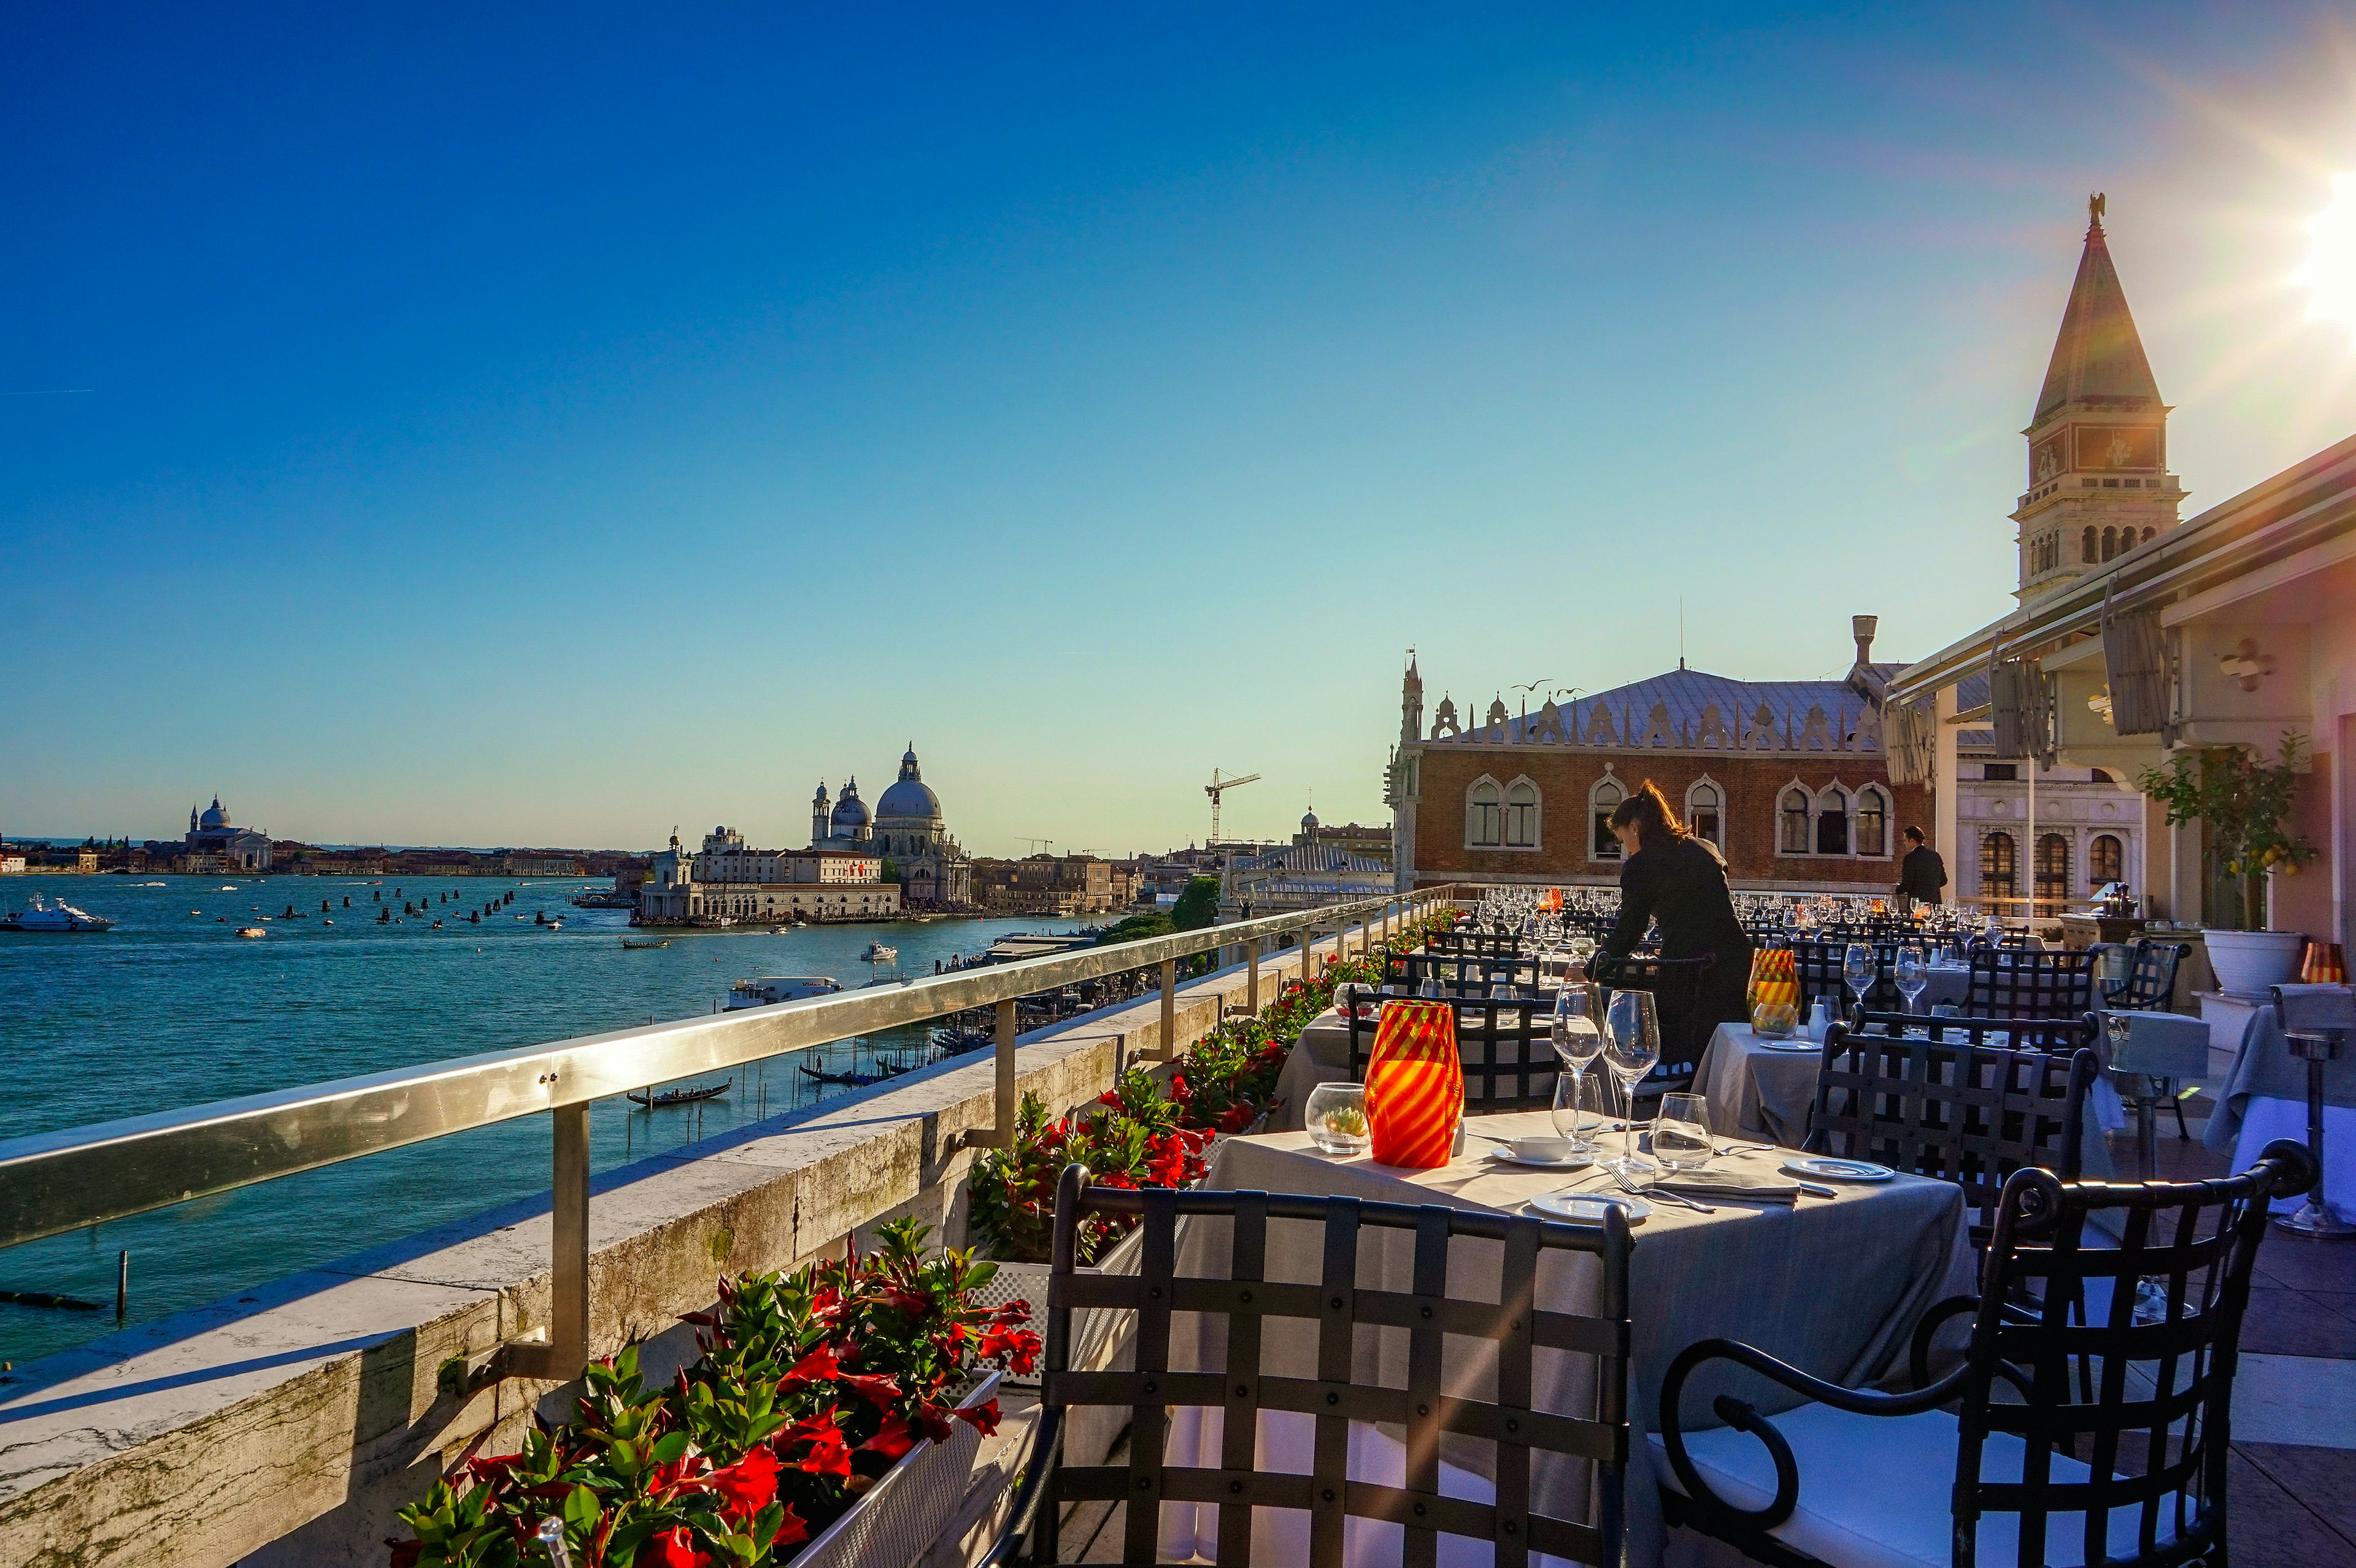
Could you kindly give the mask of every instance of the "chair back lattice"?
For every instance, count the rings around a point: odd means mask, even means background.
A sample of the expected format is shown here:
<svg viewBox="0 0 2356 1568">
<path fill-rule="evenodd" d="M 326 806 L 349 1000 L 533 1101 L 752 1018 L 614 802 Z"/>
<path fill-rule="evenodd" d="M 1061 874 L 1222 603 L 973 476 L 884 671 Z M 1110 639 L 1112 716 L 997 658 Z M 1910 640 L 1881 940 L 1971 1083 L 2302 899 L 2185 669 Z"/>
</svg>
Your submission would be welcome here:
<svg viewBox="0 0 2356 1568">
<path fill-rule="evenodd" d="M 1484 1113 L 1551 1108 L 1558 1064 L 1549 1033 L 1540 1028 L 1539 1019 L 1550 1016 L 1550 1005 L 1529 997 L 1510 1001 L 1463 998 L 1451 1001 L 1460 1055 L 1463 1064 L 1467 1111 L 1477 1104 Z M 1364 1015 L 1348 1017 L 1349 1070 L 1354 1080 L 1363 1083 L 1379 1028 L 1379 1010 L 1370 1009 Z"/>
<path fill-rule="evenodd" d="M 2022 1019 L 2075 1016 L 2088 1011 L 2094 1004 L 2094 965 L 2098 955 L 2090 951 L 2036 951 L 2021 949 L 2000 949 L 1970 954 L 1970 976 L 1964 1013 L 1980 1017 Z"/>
<path fill-rule="evenodd" d="M 1434 955 L 1475 956 L 1484 958 L 1514 958 L 1522 955 L 1522 937 L 1517 933 L 1463 929 L 1433 933 L 1427 940 L 1428 950 Z"/>
<path fill-rule="evenodd" d="M 1609 990 L 1647 990 L 1654 995 L 1661 1052 L 1652 1071 L 1635 1086 L 1635 1095 L 1647 1098 L 1689 1087 L 1718 1020 L 1705 1016 L 1702 1001 L 1704 985 L 1717 960 L 1713 953 L 1695 958 L 1674 960 L 1638 955 L 1621 958 L 1600 956 L 1594 962 L 1595 978 Z"/>
<path fill-rule="evenodd" d="M 2118 1010 L 2167 1010 L 2171 1001 L 2179 965 L 2190 953 L 2190 945 L 2159 942 L 2147 937 L 2134 941 L 2129 972 L 2121 985 L 2104 987 L 2105 1005 Z"/>
<path fill-rule="evenodd" d="M 2189 1184 L 2065 1184 L 2045 1170 L 2023 1169 L 2007 1180 L 1998 1207 L 1974 1326 L 1963 1400 L 1954 1489 L 1955 1563 L 1973 1563 L 1979 1520 L 1991 1512 L 2019 1515 L 2019 1563 L 2048 1563 L 2067 1550 L 2080 1562 L 2160 1565 L 2199 1561 L 2224 1550 L 2232 1387 L 2254 1256 L 2268 1230 L 2268 1203 L 2310 1187 L 2316 1165 L 2301 1145 L 2277 1139 L 2247 1172 Z M 2016 1436 L 2027 1449 L 2018 1470 L 2008 1456 L 1981 1471 L 1989 1435 Z M 2080 1539 L 2068 1544 L 2050 1539 L 2051 1514 L 2074 1515 Z M 2132 1555 L 2109 1538 L 2118 1514 L 2133 1521 Z M 2072 1372 L 2083 1358 L 2097 1370 L 2084 1383 Z"/>
<path fill-rule="evenodd" d="M 1801 997 L 1800 1007 L 1804 1018 L 1812 1010 L 1815 1000 L 1821 996 L 1829 999 L 1831 1014 L 1837 1019 L 1848 1013 L 1856 1004 L 1844 978 L 1847 940 L 1807 940 L 1784 943 L 1794 954 Z M 1893 978 L 1898 946 L 1896 942 L 1874 943 L 1877 978 L 1866 994 L 1865 1006 L 1871 1011 L 1893 1012 L 1903 1009 L 1904 999 Z"/>
<path fill-rule="evenodd" d="M 2099 1015 L 2090 1011 L 2077 1015 L 2042 1018 L 2004 1018 L 1970 1016 L 1926 1017 L 1900 1012 L 1866 1011 L 1844 1020 L 1848 1032 L 1890 1036 L 1926 1033 L 1932 1040 L 2020 1051 L 2033 1051 L 2069 1056 L 2081 1049 L 2097 1049 L 2104 1030 Z"/>
<path fill-rule="evenodd" d="M 1559 917 L 1565 932 L 1598 940 L 1609 935 L 1616 923 L 1616 915 L 1592 911 L 1564 911 Z"/>
<path fill-rule="evenodd" d="M 1268 1509 L 1307 1514 L 1307 1556 L 1264 1568 L 1343 1568 L 1346 1520 L 1378 1520 L 1401 1527 L 1404 1550 L 1391 1560 L 1431 1568 L 1441 1533 L 1491 1542 L 1497 1568 L 1526 1568 L 1534 1553 L 1601 1565 L 1622 1562 L 1622 1491 L 1627 1457 L 1628 1231 L 1616 1207 L 1591 1227 L 1472 1210 L 1255 1192 L 1096 1188 L 1073 1166 L 1059 1187 L 1048 1309 L 1043 1421 L 1016 1516 L 1036 1504 L 1031 1562 L 1055 1563 L 1060 1505 L 1091 1499 L 1126 1502 L 1121 1563 L 1155 1563 L 1162 1503 L 1215 1507 L 1221 1568 L 1252 1568 L 1254 1517 Z M 1069 1411 L 1104 1406 L 1129 1412 L 1131 1436 L 1126 1463 L 1053 1467 Z M 1124 1315 L 1133 1321 L 1134 1371 L 1067 1371 L 1073 1309 Z M 1138 1217 L 1144 1232 L 1138 1275 L 1076 1272 L 1073 1242 L 1078 1225 L 1107 1215 Z M 1592 1256 L 1597 1284 L 1592 1314 L 1546 1309 L 1534 1293 L 1547 1253 Z M 1401 1485 L 1348 1474 L 1354 1427 L 1379 1427 L 1405 1437 Z M 1172 1463 L 1172 1406 L 1220 1413 L 1220 1450 L 1211 1465 Z M 1227 1269 L 1213 1278 L 1179 1275 L 1183 1227 L 1210 1223 L 1228 1232 Z M 1483 1448 L 1495 1481 L 1493 1503 L 1441 1490 L 1442 1440 L 1454 1464 L 1466 1445 Z M 1502 1263 L 1502 1300 L 1459 1298 L 1449 1288 L 1451 1245 Z M 1411 1284 L 1402 1291 L 1363 1283 L 1383 1258 L 1412 1240 Z M 1263 1333 L 1301 1345 L 1313 1332 L 1313 1364 L 1263 1365 Z M 1303 1435 L 1299 1447 L 1258 1443 L 1260 1416 L 1281 1412 Z M 1403 1337 L 1403 1387 L 1382 1380 L 1374 1342 Z M 1537 1408 L 1534 1361 L 1552 1389 L 1583 1388 L 1568 1411 Z M 1582 1497 L 1580 1518 L 1539 1506 L 1573 1494 Z M 1201 1349 L 1173 1345 L 1173 1312 Z M 1592 1376 L 1569 1381 L 1558 1374 L 1573 1364 Z M 1567 1489 L 1558 1483 L 1571 1469 L 1584 1484 Z"/>
<path fill-rule="evenodd" d="M 1536 997 L 1539 993 L 1539 960 L 1536 957 L 1489 956 L 1415 953 L 1389 955 L 1385 961 L 1383 985 L 1408 995 L 1420 995 L 1426 980 L 1438 979 L 1442 997 L 1456 998 L 1485 997 L 1494 985 L 1505 984 L 1516 997 Z"/>
<path fill-rule="evenodd" d="M 2082 1120 L 2085 1095 L 2098 1068 L 2094 1051 L 2083 1048 L 2064 1055 L 2039 1050 L 2000 1048 L 1965 1039 L 1925 1040 L 1870 1031 L 1842 1022 L 1826 1033 L 1805 1147 L 1815 1153 L 1879 1163 L 1898 1170 L 1952 1182 L 1963 1189 L 1976 1244 L 1986 1244 L 2006 1182 L 2019 1169 L 2041 1168 L 2075 1181 L 2082 1168 Z"/>
</svg>

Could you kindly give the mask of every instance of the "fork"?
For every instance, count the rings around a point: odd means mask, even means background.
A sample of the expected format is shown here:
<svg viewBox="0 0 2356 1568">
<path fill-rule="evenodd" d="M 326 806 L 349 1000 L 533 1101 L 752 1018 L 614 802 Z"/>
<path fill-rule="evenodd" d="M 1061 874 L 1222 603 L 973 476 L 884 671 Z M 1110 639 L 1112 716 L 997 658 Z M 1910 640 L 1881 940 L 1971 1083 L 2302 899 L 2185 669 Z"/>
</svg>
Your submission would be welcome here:
<svg viewBox="0 0 2356 1568">
<path fill-rule="evenodd" d="M 1715 1207 L 1691 1199 L 1684 1195 L 1660 1188 L 1656 1183 L 1640 1189 L 1618 1172 L 1612 1172 L 1612 1179 L 1622 1190 L 1633 1196 L 1665 1199 L 1698 1212 L 1714 1214 Z"/>
</svg>

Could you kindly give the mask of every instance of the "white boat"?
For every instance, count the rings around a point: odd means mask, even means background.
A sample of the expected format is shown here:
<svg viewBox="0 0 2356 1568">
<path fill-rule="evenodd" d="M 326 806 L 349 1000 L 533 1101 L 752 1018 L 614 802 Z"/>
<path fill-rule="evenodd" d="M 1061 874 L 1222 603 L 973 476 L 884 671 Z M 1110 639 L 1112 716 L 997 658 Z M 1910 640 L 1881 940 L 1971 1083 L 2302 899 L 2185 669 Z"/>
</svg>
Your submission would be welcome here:
<svg viewBox="0 0 2356 1568">
<path fill-rule="evenodd" d="M 769 976 L 738 980 L 732 987 L 724 1010 L 739 1010 L 837 993 L 842 989 L 841 983 L 830 976 Z"/>
<path fill-rule="evenodd" d="M 32 897 L 27 909 L 0 914 L 0 931 L 26 933 L 72 933 L 110 931 L 115 923 L 111 919 L 93 915 L 61 901 L 52 905 L 37 895 Z"/>
<path fill-rule="evenodd" d="M 896 947 L 878 942 L 872 943 L 862 955 L 862 961 L 871 964 L 891 963 L 898 958 L 898 951 Z"/>
<path fill-rule="evenodd" d="M 254 939 L 264 938 L 268 933 L 262 929 L 258 926 L 241 928 L 234 933 L 239 937 Z"/>
</svg>

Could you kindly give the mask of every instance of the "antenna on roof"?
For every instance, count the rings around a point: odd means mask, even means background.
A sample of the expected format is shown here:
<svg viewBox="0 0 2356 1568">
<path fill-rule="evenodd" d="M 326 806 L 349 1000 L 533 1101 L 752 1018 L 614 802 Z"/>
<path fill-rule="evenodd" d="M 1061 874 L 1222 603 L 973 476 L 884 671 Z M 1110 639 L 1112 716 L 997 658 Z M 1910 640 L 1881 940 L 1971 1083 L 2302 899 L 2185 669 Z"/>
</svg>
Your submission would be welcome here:
<svg viewBox="0 0 2356 1568">
<path fill-rule="evenodd" d="M 1686 670 L 1685 644 L 1685 616 L 1683 598 L 1680 594 L 1678 602 L 1679 608 L 1678 622 L 1678 652 L 1680 671 Z"/>
</svg>

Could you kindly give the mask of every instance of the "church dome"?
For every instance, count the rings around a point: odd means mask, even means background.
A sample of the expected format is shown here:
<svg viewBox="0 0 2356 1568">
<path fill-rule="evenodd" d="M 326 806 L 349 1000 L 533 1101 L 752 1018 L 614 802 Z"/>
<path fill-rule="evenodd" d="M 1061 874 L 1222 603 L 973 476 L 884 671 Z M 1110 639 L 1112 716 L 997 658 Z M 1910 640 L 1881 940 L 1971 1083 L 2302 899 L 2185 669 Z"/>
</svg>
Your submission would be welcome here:
<svg viewBox="0 0 2356 1568">
<path fill-rule="evenodd" d="M 202 830 L 210 831 L 228 829 L 231 825 L 230 816 L 221 805 L 217 795 L 209 808 L 203 813 L 199 822 Z"/>
<path fill-rule="evenodd" d="M 839 834 L 849 834 L 867 827 L 871 820 L 866 805 L 857 797 L 855 777 L 845 784 L 831 814 L 830 824 Z"/>
<path fill-rule="evenodd" d="M 917 820 L 937 824 L 942 814 L 937 795 L 922 782 L 916 756 L 912 747 L 904 754 L 897 780 L 881 795 L 876 806 L 877 822 Z"/>
</svg>

